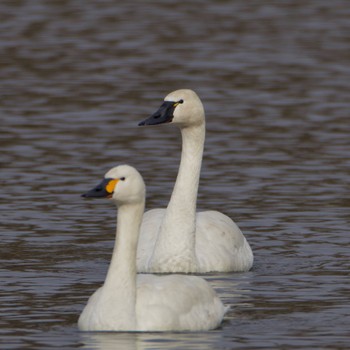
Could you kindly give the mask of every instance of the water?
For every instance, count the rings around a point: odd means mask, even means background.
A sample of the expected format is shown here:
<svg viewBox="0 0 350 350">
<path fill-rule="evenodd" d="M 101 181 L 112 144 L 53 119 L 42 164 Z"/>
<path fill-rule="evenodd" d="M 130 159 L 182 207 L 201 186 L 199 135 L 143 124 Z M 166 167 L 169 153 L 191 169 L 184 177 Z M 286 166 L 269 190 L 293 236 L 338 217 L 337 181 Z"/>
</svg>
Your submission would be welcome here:
<svg viewBox="0 0 350 350">
<path fill-rule="evenodd" d="M 68 0 L 60 1 L 21 0 L 0 3 L 1 151 L 1 288 L 1 349 L 83 348 L 88 349 L 162 349 L 166 348 L 221 349 L 347 349 L 349 341 L 350 308 L 349 275 L 350 256 L 349 227 L 350 124 L 348 119 L 350 78 L 350 9 L 346 0 L 298 2 L 292 1 L 167 1 L 129 2 Z M 108 169 L 117 164 L 128 163 L 137 167 L 147 181 L 147 208 L 166 206 L 177 171 L 180 152 L 180 135 L 173 127 L 139 128 L 136 124 L 155 110 L 168 92 L 184 86 L 196 90 L 204 102 L 207 114 L 207 135 L 198 202 L 199 208 L 220 210 L 235 219 L 251 244 L 255 254 L 255 267 L 248 273 L 207 275 L 208 279 L 232 308 L 219 330 L 201 333 L 132 334 L 80 333 L 76 328 L 77 319 L 89 296 L 103 281 L 112 251 L 115 212 L 107 201 L 83 201 L 79 195 L 97 183 Z"/>
</svg>

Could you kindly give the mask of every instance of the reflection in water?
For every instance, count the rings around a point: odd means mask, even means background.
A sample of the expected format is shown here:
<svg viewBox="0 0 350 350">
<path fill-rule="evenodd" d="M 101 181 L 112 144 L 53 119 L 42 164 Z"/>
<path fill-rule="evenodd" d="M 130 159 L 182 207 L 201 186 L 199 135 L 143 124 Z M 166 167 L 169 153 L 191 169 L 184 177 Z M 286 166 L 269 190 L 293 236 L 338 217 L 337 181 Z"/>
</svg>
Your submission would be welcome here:
<svg viewBox="0 0 350 350">
<path fill-rule="evenodd" d="M 119 348 L 122 349 L 133 349 L 137 350 L 148 349 L 177 349 L 181 348 L 202 349 L 213 349 L 214 344 L 220 341 L 220 332 L 215 332 L 205 333 L 98 333 L 82 334 L 81 339 L 82 343 L 86 345 L 81 348 L 97 349 L 106 350 Z"/>
<path fill-rule="evenodd" d="M 350 26 L 348 4 L 346 0 L 299 2 L 234 2 L 192 1 L 102 2 L 19 0 L 0 3 L 0 32 L 2 97 L 0 101 L 1 135 L 0 179 L 1 239 L 1 342 L 5 349 L 32 349 L 93 347 L 124 342 L 132 347 L 165 348 L 328 348 L 347 349 L 349 342 L 348 327 L 349 321 L 348 272 L 350 267 L 348 182 L 349 174 L 348 71 Z M 120 163 L 129 163 L 138 168 L 147 182 L 147 208 L 166 206 L 177 172 L 180 153 L 180 139 L 176 130 L 165 126 L 160 130 L 138 128 L 136 124 L 154 111 L 164 94 L 178 88 L 192 88 L 198 92 L 207 111 L 207 134 L 197 207 L 222 211 L 237 221 L 255 252 L 255 266 L 249 273 L 207 276 L 232 309 L 221 328 L 213 332 L 194 334 L 82 334 L 77 331 L 77 319 L 89 296 L 104 280 L 114 238 L 114 214 L 108 202 L 87 203 L 79 198 L 102 172 Z"/>
</svg>

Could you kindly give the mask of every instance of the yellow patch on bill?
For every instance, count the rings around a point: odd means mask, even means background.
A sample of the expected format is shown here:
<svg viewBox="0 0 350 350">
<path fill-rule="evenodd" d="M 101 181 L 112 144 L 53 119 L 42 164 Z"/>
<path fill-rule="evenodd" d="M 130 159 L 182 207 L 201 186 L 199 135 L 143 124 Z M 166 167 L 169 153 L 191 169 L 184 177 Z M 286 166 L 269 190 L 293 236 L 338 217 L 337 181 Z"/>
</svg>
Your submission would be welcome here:
<svg viewBox="0 0 350 350">
<path fill-rule="evenodd" d="M 114 179 L 110 180 L 106 186 L 106 188 L 105 188 L 107 192 L 111 194 L 112 192 L 113 194 L 116 185 L 118 181 L 118 179 Z"/>
</svg>

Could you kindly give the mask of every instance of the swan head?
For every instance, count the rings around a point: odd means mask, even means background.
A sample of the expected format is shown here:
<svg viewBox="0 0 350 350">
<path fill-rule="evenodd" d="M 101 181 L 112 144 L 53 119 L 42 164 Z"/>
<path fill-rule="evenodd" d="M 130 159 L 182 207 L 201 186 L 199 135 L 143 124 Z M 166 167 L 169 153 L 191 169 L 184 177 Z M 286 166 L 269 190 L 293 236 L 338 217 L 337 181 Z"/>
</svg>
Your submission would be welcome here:
<svg viewBox="0 0 350 350">
<path fill-rule="evenodd" d="M 106 173 L 102 182 L 91 190 L 82 195 L 84 198 L 108 198 L 113 200 L 119 205 L 123 204 L 142 203 L 145 199 L 145 185 L 142 177 L 136 169 L 128 165 L 121 165 L 111 169 Z"/>
<path fill-rule="evenodd" d="M 181 89 L 172 92 L 166 96 L 163 103 L 157 111 L 148 118 L 138 124 L 139 126 L 146 125 L 154 125 L 166 123 L 171 123 L 176 124 L 180 127 L 185 127 L 199 125 L 205 122 L 205 118 L 204 107 L 199 97 L 193 90 L 187 89 Z"/>
</svg>

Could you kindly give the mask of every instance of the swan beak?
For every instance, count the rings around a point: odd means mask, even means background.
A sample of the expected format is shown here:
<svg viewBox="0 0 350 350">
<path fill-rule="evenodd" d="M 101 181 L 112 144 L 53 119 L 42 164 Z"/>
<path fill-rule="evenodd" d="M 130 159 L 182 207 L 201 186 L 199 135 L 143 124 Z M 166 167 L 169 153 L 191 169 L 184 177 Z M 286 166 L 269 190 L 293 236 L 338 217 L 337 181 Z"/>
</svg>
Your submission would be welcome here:
<svg viewBox="0 0 350 350">
<path fill-rule="evenodd" d="M 170 123 L 173 119 L 174 118 L 173 114 L 175 109 L 178 104 L 178 102 L 164 101 L 163 103 L 157 111 L 148 118 L 142 121 L 138 124 L 138 126 L 149 125 L 154 125 L 166 123 Z"/>
<path fill-rule="evenodd" d="M 111 198 L 114 192 L 114 189 L 118 181 L 118 179 L 105 178 L 103 181 L 91 190 L 83 194 L 82 197 L 87 198 Z"/>
</svg>

